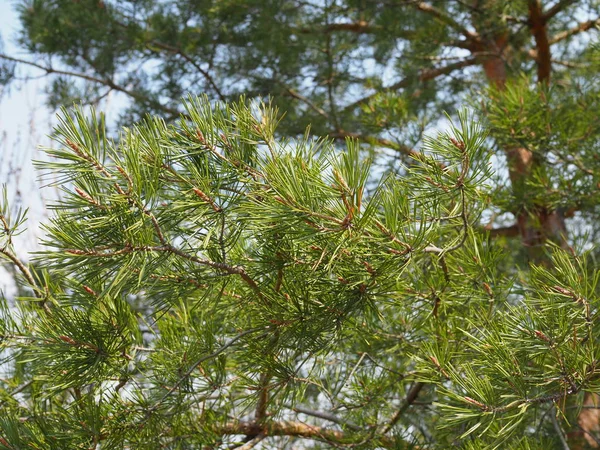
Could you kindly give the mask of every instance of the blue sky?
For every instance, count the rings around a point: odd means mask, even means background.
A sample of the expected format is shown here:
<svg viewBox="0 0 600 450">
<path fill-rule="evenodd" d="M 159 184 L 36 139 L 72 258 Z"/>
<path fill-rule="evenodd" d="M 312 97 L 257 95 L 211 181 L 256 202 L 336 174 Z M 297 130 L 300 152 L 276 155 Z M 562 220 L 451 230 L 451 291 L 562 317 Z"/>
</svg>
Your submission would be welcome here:
<svg viewBox="0 0 600 450">
<path fill-rule="evenodd" d="M 4 89 L 0 98 L 0 149 L 2 161 L 0 168 L 0 184 L 9 183 L 9 197 L 19 189 L 24 197 L 33 193 L 35 177 L 30 159 L 38 157 L 36 147 L 40 144 L 49 144 L 45 137 L 48 133 L 53 115 L 45 108 L 44 103 L 45 98 L 44 91 L 46 81 L 43 77 L 34 80 L 16 82 L 8 90 Z M 15 0 L 0 0 L 0 32 L 4 45 L 3 51 L 8 54 L 26 57 L 25 53 L 20 51 L 16 45 L 16 33 L 19 25 L 17 16 L 14 10 Z M 40 74 L 27 70 L 22 70 L 18 73 L 23 76 Z M 10 167 L 9 160 L 14 167 Z M 20 173 L 14 172 L 20 169 Z"/>
</svg>

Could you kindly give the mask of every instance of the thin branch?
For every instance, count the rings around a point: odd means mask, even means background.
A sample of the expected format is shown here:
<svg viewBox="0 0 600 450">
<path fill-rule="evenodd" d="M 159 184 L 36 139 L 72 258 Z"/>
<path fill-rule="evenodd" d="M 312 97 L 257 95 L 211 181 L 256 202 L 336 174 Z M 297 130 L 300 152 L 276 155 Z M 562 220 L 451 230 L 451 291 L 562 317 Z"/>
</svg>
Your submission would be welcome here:
<svg viewBox="0 0 600 450">
<path fill-rule="evenodd" d="M 305 27 L 295 30 L 291 30 L 304 34 L 319 33 L 326 34 L 338 31 L 344 31 L 359 34 L 365 34 L 384 30 L 381 26 L 372 25 L 363 20 L 359 20 L 354 22 L 333 23 L 327 24 L 321 27 L 311 28 Z"/>
<path fill-rule="evenodd" d="M 562 446 L 563 450 L 570 450 L 570 448 L 565 437 L 564 431 L 562 429 L 556 417 L 556 416 L 555 412 L 554 414 L 550 414 L 552 423 L 557 435 L 558 436 Z M 555 410 L 555 407 L 551 408 Z"/>
<path fill-rule="evenodd" d="M 336 129 L 341 129 L 338 117 L 336 103 L 334 99 L 334 78 L 336 74 L 335 71 L 335 63 L 332 51 L 332 38 L 330 34 L 327 34 L 325 39 L 326 43 L 326 47 L 324 50 L 328 68 L 328 76 L 326 81 L 327 87 L 327 92 L 330 111 L 330 116 Z M 329 22 L 329 15 L 327 12 L 326 17 L 327 22 Z"/>
<path fill-rule="evenodd" d="M 67 76 L 81 79 L 106 86 L 116 91 L 121 92 L 143 103 L 149 104 L 163 111 L 175 116 L 179 115 L 180 111 L 165 106 L 154 100 L 118 85 L 111 79 L 104 79 L 78 72 L 68 71 L 55 69 L 51 67 L 42 65 L 34 62 L 17 58 L 4 54 L 0 54 L 0 58 L 22 64 L 42 70 L 48 75 L 54 74 Z"/>
<path fill-rule="evenodd" d="M 348 422 L 331 413 L 321 411 L 317 411 L 305 408 L 299 406 L 291 408 L 294 412 L 304 414 L 333 422 L 355 431 L 360 431 L 363 429 L 354 423 Z"/>
<path fill-rule="evenodd" d="M 551 61 L 552 63 L 572 69 L 582 69 L 587 68 L 590 66 L 588 64 L 584 64 L 576 63 L 569 61 L 554 59 L 554 57 Z"/>
<path fill-rule="evenodd" d="M 216 434 L 227 435 L 236 435 L 257 436 L 261 434 L 272 436 L 286 436 L 313 439 L 330 443 L 340 443 L 349 444 L 353 442 L 352 435 L 340 431 L 328 429 L 299 422 L 286 421 L 276 422 L 270 422 L 263 425 L 252 422 L 235 421 L 221 425 L 217 425 L 212 429 Z M 378 439 L 379 445 L 385 448 L 398 448 L 396 441 L 393 439 L 382 437 Z"/>
<path fill-rule="evenodd" d="M 575 27 L 571 29 L 562 32 L 555 35 L 549 39 L 549 44 L 552 45 L 559 42 L 569 38 L 582 32 L 587 31 L 600 25 L 600 18 L 580 23 Z"/>
<path fill-rule="evenodd" d="M 31 272 L 23 262 L 12 252 L 6 248 L 0 248 L 0 253 L 6 256 L 19 270 L 28 282 L 32 287 L 36 298 L 41 298 L 41 296 L 37 290 L 37 285 L 34 280 Z"/>
<path fill-rule="evenodd" d="M 217 95 L 222 102 L 226 101 L 225 97 L 210 74 L 204 69 L 190 56 L 184 52 L 179 48 L 174 46 L 153 40 L 148 43 L 149 44 L 165 50 L 169 52 L 180 56 L 194 67 L 205 78 Z"/>
<path fill-rule="evenodd" d="M 193 372 L 202 362 L 215 358 L 226 350 L 242 338 L 248 335 L 265 329 L 261 327 L 257 327 L 244 331 L 236 336 L 212 353 L 204 356 L 200 358 L 190 366 L 190 367 L 172 387 L 161 397 L 159 401 L 150 408 L 149 412 L 157 409 L 172 393 L 176 391 L 179 387 Z M 240 433 L 249 435 L 250 433 Z M 261 433 L 256 433 L 257 435 Z"/>
<path fill-rule="evenodd" d="M 423 83 L 434 79 L 442 75 L 448 74 L 458 69 L 474 65 L 478 62 L 478 58 L 472 57 L 440 67 L 422 70 L 416 77 L 412 76 L 407 77 L 389 86 L 384 88 L 373 94 L 364 97 L 346 106 L 343 110 L 345 112 L 367 103 L 376 96 L 382 93 L 390 92 L 407 87 L 416 81 Z"/>
<path fill-rule="evenodd" d="M 262 299 L 262 295 L 258 286 L 254 280 L 250 277 L 242 266 L 233 266 L 228 264 L 216 262 L 208 259 L 204 259 L 187 253 L 169 244 L 161 246 L 141 246 L 137 247 L 131 246 L 126 246 L 118 250 L 104 250 L 94 249 L 90 250 L 70 249 L 63 250 L 72 255 L 91 256 L 93 257 L 106 258 L 137 252 L 162 252 L 171 253 L 198 264 L 216 269 L 221 270 L 231 275 L 239 275 Z"/>
<path fill-rule="evenodd" d="M 316 112 L 328 120 L 330 119 L 328 113 L 313 102 L 311 100 L 300 94 L 291 88 L 287 87 L 284 87 L 290 96 L 296 99 L 301 101 L 307 105 Z"/>
<path fill-rule="evenodd" d="M 244 444 L 240 446 L 235 447 L 234 450 L 250 450 L 267 437 L 263 434 L 259 434 L 259 435 L 255 437 L 249 441 Z"/>
<path fill-rule="evenodd" d="M 270 374 L 266 373 L 262 373 L 260 376 L 260 389 L 259 396 L 255 412 L 255 421 L 259 423 L 263 422 L 267 416 L 267 409 L 269 398 L 269 387 L 268 385 L 271 378 Z"/>
<path fill-rule="evenodd" d="M 401 417 L 417 398 L 420 392 L 426 384 L 422 382 L 416 382 L 410 389 L 405 399 L 402 403 L 397 411 L 386 426 L 382 432 L 385 436 L 397 423 Z"/>
<path fill-rule="evenodd" d="M 370 136 L 348 131 L 340 130 L 329 134 L 329 136 L 335 139 L 343 139 L 350 138 L 369 143 L 375 145 L 392 149 L 410 156 L 415 156 L 419 154 L 418 152 L 405 145 L 393 142 L 393 141 L 375 136 Z"/>
<path fill-rule="evenodd" d="M 463 35 L 469 40 L 474 41 L 478 41 L 480 36 L 476 33 L 470 31 L 445 12 L 427 3 L 423 2 L 418 2 L 415 6 L 421 11 L 426 13 L 434 17 L 439 21 L 447 25 L 456 31 L 457 31 Z"/>
<path fill-rule="evenodd" d="M 462 221 L 462 227 L 463 231 L 461 239 L 454 245 L 448 248 L 444 248 L 444 253 L 452 252 L 462 247 L 464 244 L 468 236 L 468 230 L 469 226 L 467 217 L 466 202 L 464 191 L 464 188 L 461 187 L 460 191 L 461 193 L 461 212 L 460 216 Z"/>
</svg>

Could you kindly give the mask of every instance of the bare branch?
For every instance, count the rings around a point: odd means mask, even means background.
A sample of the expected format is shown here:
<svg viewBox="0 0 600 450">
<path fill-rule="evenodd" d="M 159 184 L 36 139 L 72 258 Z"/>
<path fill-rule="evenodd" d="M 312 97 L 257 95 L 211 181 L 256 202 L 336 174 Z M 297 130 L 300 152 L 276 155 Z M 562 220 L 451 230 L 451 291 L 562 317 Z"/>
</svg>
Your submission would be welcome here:
<svg viewBox="0 0 600 450">
<path fill-rule="evenodd" d="M 266 438 L 266 436 L 262 434 L 260 434 L 244 444 L 235 448 L 234 450 L 250 450 L 255 447 L 259 443 Z"/>
<path fill-rule="evenodd" d="M 262 373 L 260 376 L 260 389 L 259 396 L 255 413 L 255 421 L 259 423 L 263 422 L 267 416 L 267 409 L 269 398 L 269 386 L 268 386 L 271 376 L 267 373 Z"/>
</svg>

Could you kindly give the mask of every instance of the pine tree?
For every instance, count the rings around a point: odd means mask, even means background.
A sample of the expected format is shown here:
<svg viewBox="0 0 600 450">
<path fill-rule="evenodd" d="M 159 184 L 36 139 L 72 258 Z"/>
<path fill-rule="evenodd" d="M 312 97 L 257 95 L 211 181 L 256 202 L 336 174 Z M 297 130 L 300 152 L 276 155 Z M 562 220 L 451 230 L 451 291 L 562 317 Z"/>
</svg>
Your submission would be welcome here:
<svg viewBox="0 0 600 450">
<path fill-rule="evenodd" d="M 599 177 L 598 47 L 590 33 L 600 23 L 597 1 L 482 0 L 469 2 L 335 1 L 121 2 L 55 0 L 22 3 L 22 43 L 37 60 L 4 55 L 3 81 L 15 73 L 15 64 L 29 64 L 54 77 L 51 101 L 56 105 L 75 100 L 93 104 L 114 90 L 133 100 L 119 135 L 107 131 L 103 117 L 80 109 L 62 111 L 52 162 L 42 167 L 64 191 L 37 262 L 28 267 L 20 261 L 10 239 L 23 228 L 23 213 L 12 214 L 3 202 L 1 254 L 16 267 L 31 294 L 2 312 L 2 344 L 9 377 L 4 378 L 0 442 L 5 448 L 289 448 L 571 448 L 598 447 L 596 354 L 598 275 L 595 251 Z M 207 96 L 178 100 L 188 92 L 207 92 Z M 456 107 L 467 103 L 472 113 Z"/>
</svg>

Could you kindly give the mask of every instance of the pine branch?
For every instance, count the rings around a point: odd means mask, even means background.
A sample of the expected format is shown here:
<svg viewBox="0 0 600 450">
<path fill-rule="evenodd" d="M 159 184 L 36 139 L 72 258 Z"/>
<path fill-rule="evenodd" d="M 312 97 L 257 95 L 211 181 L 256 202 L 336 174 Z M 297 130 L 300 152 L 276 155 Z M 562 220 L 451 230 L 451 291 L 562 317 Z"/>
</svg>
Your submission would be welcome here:
<svg viewBox="0 0 600 450">
<path fill-rule="evenodd" d="M 259 396 L 255 412 L 255 422 L 260 423 L 264 421 L 267 417 L 267 409 L 269 398 L 269 386 L 268 386 L 271 376 L 267 373 L 263 373 L 260 375 L 259 392 Z"/>
<path fill-rule="evenodd" d="M 6 257 L 15 265 L 25 278 L 32 287 L 35 297 L 41 298 L 41 296 L 37 289 L 37 285 L 34 280 L 31 272 L 23 262 L 12 252 L 8 248 L 2 247 L 0 249 L 0 254 L 2 254 Z"/>
<path fill-rule="evenodd" d="M 563 448 L 563 450 L 570 450 L 570 448 L 567 441 L 565 437 L 565 434 L 556 417 L 556 413 L 553 413 L 555 409 L 555 407 L 553 407 L 550 416 L 552 424 Z"/>
<path fill-rule="evenodd" d="M 242 266 L 232 266 L 225 263 L 221 263 L 191 255 L 169 244 L 159 246 L 126 246 L 118 250 L 98 249 L 85 250 L 77 249 L 64 249 L 65 252 L 73 255 L 103 258 L 111 258 L 117 256 L 139 252 L 154 252 L 171 253 L 198 264 L 204 266 L 223 271 L 231 275 L 238 275 L 262 298 L 262 293 L 256 282 L 251 278 Z"/>
<path fill-rule="evenodd" d="M 293 30 L 303 34 L 310 34 L 315 33 L 324 34 L 328 34 L 333 32 L 342 31 L 358 34 L 368 34 L 382 31 L 384 29 L 379 26 L 370 24 L 364 20 L 356 20 L 358 21 L 350 22 L 330 23 L 320 27 L 312 27 L 314 28 L 304 27 Z"/>
</svg>

